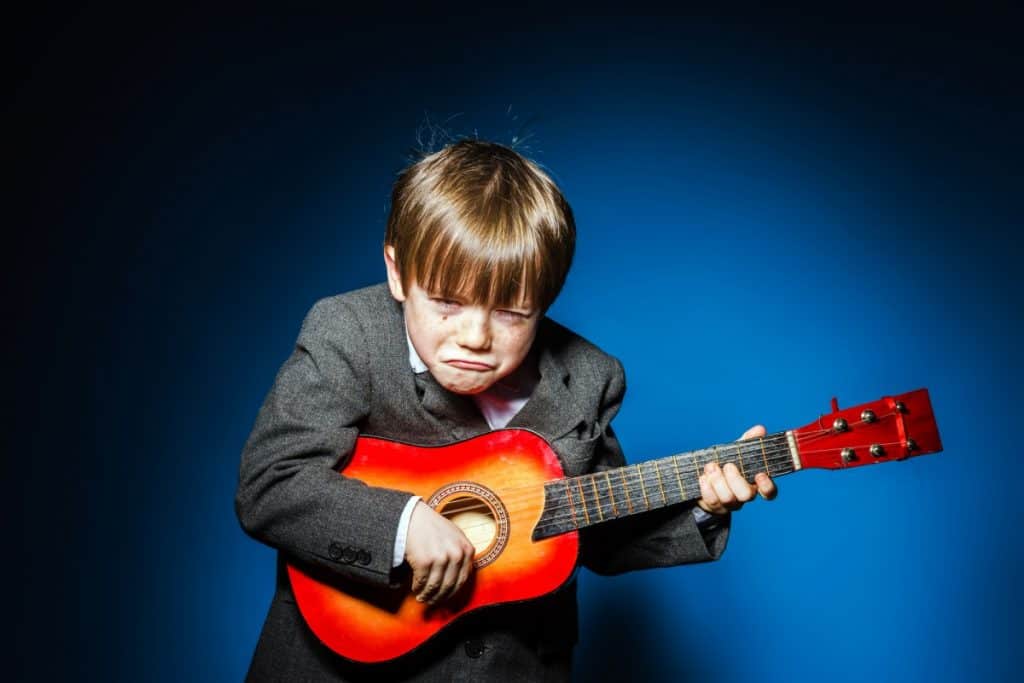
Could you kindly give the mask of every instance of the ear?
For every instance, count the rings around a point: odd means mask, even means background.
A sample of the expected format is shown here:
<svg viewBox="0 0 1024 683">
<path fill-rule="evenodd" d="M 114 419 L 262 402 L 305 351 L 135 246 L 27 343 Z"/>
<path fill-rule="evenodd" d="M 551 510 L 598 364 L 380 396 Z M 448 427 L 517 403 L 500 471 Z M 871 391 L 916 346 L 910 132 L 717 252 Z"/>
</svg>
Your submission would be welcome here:
<svg viewBox="0 0 1024 683">
<path fill-rule="evenodd" d="M 402 284 L 400 273 L 395 260 L 395 251 L 393 246 L 389 245 L 384 245 L 384 258 L 386 266 L 389 289 L 393 297 L 400 302 L 404 302 L 406 298 Z"/>
</svg>

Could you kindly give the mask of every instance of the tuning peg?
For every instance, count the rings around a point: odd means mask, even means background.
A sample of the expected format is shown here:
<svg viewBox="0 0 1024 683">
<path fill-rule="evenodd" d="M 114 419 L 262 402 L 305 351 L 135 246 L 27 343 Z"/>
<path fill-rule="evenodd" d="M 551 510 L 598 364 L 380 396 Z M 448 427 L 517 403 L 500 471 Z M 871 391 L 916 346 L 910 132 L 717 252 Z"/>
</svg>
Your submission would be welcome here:
<svg viewBox="0 0 1024 683">
<path fill-rule="evenodd" d="M 872 455 L 877 458 L 883 457 L 885 455 L 885 451 L 883 447 L 879 444 L 872 444 L 869 450 Z"/>
<path fill-rule="evenodd" d="M 849 463 L 857 459 L 854 451 L 852 448 L 846 447 L 841 450 L 841 457 L 844 463 Z"/>
<path fill-rule="evenodd" d="M 868 409 L 863 411 L 861 415 L 861 420 L 866 423 L 871 423 L 876 420 L 876 416 L 873 411 Z"/>
<path fill-rule="evenodd" d="M 836 418 L 833 424 L 833 430 L 836 432 L 843 432 L 848 429 L 848 425 L 847 421 L 843 418 Z"/>
</svg>

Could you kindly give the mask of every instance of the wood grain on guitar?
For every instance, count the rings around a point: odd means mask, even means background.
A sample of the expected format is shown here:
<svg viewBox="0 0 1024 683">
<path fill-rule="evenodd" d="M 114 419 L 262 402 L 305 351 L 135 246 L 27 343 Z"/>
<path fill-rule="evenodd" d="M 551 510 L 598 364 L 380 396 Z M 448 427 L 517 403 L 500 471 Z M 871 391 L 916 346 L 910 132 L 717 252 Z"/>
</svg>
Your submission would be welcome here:
<svg viewBox="0 0 1024 683">
<path fill-rule="evenodd" d="M 503 429 L 445 446 L 424 447 L 361 435 L 343 473 L 372 485 L 413 491 L 462 529 L 476 549 L 474 576 L 454 599 L 432 609 L 406 592 L 368 590 L 289 565 L 288 572 L 299 609 L 310 628 L 332 651 L 358 662 L 378 662 L 397 658 L 414 650 L 460 616 L 485 606 L 537 598 L 556 590 L 570 579 L 576 567 L 580 528 L 700 498 L 699 477 L 706 462 L 735 463 L 750 482 L 762 470 L 776 477 L 807 468 L 844 469 L 942 451 L 942 447 L 926 388 L 841 410 L 833 398 L 832 411 L 804 427 L 751 440 L 718 445 L 620 468 L 566 478 L 556 453 L 542 437 L 525 429 Z"/>
</svg>

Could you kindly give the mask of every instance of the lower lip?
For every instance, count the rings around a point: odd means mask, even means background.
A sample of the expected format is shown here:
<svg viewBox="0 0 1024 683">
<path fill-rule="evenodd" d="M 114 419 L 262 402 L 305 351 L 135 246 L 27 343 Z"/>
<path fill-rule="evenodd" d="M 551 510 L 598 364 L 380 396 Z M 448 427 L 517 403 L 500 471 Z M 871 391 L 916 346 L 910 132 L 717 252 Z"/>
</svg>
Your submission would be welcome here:
<svg viewBox="0 0 1024 683">
<path fill-rule="evenodd" d="M 459 360 L 449 361 L 447 363 L 452 366 L 465 370 L 480 371 L 488 371 L 492 369 L 492 366 L 486 364 Z"/>
</svg>

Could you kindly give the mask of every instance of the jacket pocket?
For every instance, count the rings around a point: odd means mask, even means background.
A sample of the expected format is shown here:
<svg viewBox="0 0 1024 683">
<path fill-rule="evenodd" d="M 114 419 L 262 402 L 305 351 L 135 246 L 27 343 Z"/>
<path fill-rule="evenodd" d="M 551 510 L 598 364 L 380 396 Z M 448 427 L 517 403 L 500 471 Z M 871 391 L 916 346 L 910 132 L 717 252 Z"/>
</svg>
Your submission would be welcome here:
<svg viewBox="0 0 1024 683">
<path fill-rule="evenodd" d="M 554 441 L 552 446 L 561 459 L 567 475 L 573 476 L 589 472 L 593 467 L 595 450 L 603 435 L 596 424 L 580 423 L 577 429 Z M 584 438 L 579 438 L 582 432 Z M 596 434 L 590 432 L 598 430 Z"/>
</svg>

